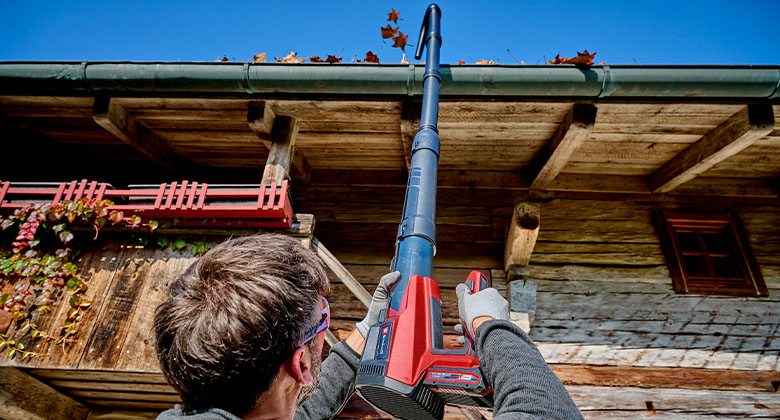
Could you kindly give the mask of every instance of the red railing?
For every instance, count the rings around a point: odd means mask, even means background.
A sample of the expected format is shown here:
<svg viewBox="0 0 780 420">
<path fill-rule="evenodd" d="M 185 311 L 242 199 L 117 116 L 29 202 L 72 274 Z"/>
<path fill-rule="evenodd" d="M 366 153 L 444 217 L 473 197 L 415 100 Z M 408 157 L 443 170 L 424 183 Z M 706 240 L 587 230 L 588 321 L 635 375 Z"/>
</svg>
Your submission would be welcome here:
<svg viewBox="0 0 780 420">
<path fill-rule="evenodd" d="M 9 181 L 0 181 L 0 211 L 19 209 L 32 202 L 50 202 L 54 205 L 64 201 L 73 201 L 85 198 L 100 200 L 107 199 L 115 203 L 109 210 L 120 210 L 127 214 L 137 214 L 146 219 L 180 219 L 176 226 L 269 227 L 288 228 L 292 225 L 293 214 L 286 180 L 279 185 L 275 184 L 255 186 L 215 186 L 211 188 L 205 183 L 185 181 L 160 184 L 157 188 L 150 186 L 131 186 L 126 189 L 114 189 L 109 184 L 85 180 L 50 184 L 18 183 L 13 184 Z"/>
</svg>

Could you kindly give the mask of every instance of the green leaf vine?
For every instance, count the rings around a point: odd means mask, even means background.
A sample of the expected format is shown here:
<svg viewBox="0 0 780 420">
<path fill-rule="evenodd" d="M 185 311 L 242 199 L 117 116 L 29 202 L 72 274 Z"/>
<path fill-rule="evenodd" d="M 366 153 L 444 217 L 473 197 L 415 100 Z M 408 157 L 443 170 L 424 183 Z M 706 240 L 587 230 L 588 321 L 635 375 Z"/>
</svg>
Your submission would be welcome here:
<svg viewBox="0 0 780 420">
<path fill-rule="evenodd" d="M 33 340 L 49 340 L 65 349 L 66 345 L 75 341 L 79 325 L 85 313 L 91 306 L 91 302 L 83 297 L 89 286 L 74 262 L 76 255 L 67 245 L 75 238 L 72 227 L 76 224 L 85 224 L 95 229 L 93 240 L 97 239 L 99 231 L 108 224 L 132 227 L 147 226 L 152 232 L 159 226 L 157 221 L 144 222 L 139 215 L 124 216 L 123 212 L 109 209 L 113 204 L 110 200 L 97 200 L 84 198 L 75 201 L 65 201 L 56 205 L 48 203 L 34 203 L 17 210 L 11 215 L 0 219 L 0 229 L 5 230 L 17 225 L 18 233 L 13 242 L 11 251 L 0 252 L 0 279 L 9 283 L 16 281 L 12 292 L 0 294 L 0 310 L 9 312 L 13 321 L 19 324 L 19 331 L 29 334 Z M 35 313 L 50 313 L 58 299 L 68 293 L 69 310 L 65 321 L 56 333 L 41 330 L 33 321 Z M 0 334 L 0 351 L 7 351 L 7 357 L 12 358 L 18 355 L 23 359 L 40 357 L 45 355 L 25 348 L 23 344 L 10 338 L 5 334 Z M 46 247 L 39 246 L 44 236 L 49 240 L 53 235 L 60 244 Z"/>
</svg>

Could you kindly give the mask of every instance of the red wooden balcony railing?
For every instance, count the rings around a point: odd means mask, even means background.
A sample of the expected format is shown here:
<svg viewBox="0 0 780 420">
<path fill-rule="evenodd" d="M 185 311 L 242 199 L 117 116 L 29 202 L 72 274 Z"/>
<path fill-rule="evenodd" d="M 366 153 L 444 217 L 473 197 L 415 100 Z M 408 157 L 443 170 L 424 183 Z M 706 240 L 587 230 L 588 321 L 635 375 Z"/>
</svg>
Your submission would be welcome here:
<svg viewBox="0 0 780 420">
<path fill-rule="evenodd" d="M 85 198 L 100 200 L 108 199 L 115 203 L 108 210 L 118 210 L 128 214 L 136 214 L 146 219 L 179 219 L 178 226 L 259 227 L 288 228 L 292 225 L 293 214 L 286 180 L 279 185 L 272 183 L 268 185 L 212 185 L 188 181 L 165 183 L 158 185 L 131 185 L 126 189 L 114 189 L 110 184 L 84 180 L 56 183 L 14 183 L 0 180 L 0 211 L 11 211 L 35 202 L 49 202 L 54 205 L 66 201 L 73 201 Z"/>
</svg>

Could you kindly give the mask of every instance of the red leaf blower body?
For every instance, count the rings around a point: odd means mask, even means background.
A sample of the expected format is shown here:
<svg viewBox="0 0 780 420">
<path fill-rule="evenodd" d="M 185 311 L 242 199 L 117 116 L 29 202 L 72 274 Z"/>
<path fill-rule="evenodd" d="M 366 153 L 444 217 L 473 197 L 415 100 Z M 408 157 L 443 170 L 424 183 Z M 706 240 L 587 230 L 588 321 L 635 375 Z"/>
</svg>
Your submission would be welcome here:
<svg viewBox="0 0 780 420">
<path fill-rule="evenodd" d="M 415 59 L 421 58 L 423 46 L 427 46 L 426 66 L 423 81 L 424 89 L 420 127 L 413 142 L 411 163 L 402 221 L 399 226 L 395 255 L 390 268 L 401 272 L 401 279 L 392 287 L 389 307 L 380 323 L 370 327 L 356 382 L 357 391 L 370 403 L 397 418 L 418 420 L 425 419 L 437 420 L 443 418 L 444 404 L 491 410 L 493 406 L 492 391 L 485 382 L 476 357 L 473 337 L 465 336 L 465 346 L 461 349 L 445 349 L 443 343 L 441 302 L 437 283 L 432 277 L 435 248 L 435 205 L 439 143 L 437 124 L 439 87 L 441 80 L 439 69 L 439 52 L 441 44 L 440 27 L 441 10 L 433 3 L 425 13 Z M 472 271 L 466 281 L 474 293 L 488 286 L 487 278 L 478 271 Z"/>
</svg>

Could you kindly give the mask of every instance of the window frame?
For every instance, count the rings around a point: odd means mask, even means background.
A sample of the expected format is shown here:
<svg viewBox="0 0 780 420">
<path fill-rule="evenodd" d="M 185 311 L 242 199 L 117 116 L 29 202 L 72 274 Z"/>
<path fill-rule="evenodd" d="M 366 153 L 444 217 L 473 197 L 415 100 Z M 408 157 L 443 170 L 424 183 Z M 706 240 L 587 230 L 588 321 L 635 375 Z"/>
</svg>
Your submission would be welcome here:
<svg viewBox="0 0 780 420">
<path fill-rule="evenodd" d="M 690 212 L 662 210 L 657 212 L 658 230 L 675 292 L 682 294 L 696 294 L 742 296 L 767 296 L 768 291 L 740 220 L 734 212 Z M 712 270 L 711 256 L 719 253 L 706 251 L 706 246 L 701 238 L 702 231 L 708 229 L 719 230 L 727 233 L 727 240 L 730 251 L 728 255 L 734 257 L 740 276 L 732 278 L 719 278 L 711 276 L 692 276 L 688 274 L 688 266 L 683 262 L 684 252 L 692 253 L 689 251 L 683 251 L 678 240 L 678 232 L 688 230 L 695 231 L 702 247 L 701 255 Z"/>
</svg>

